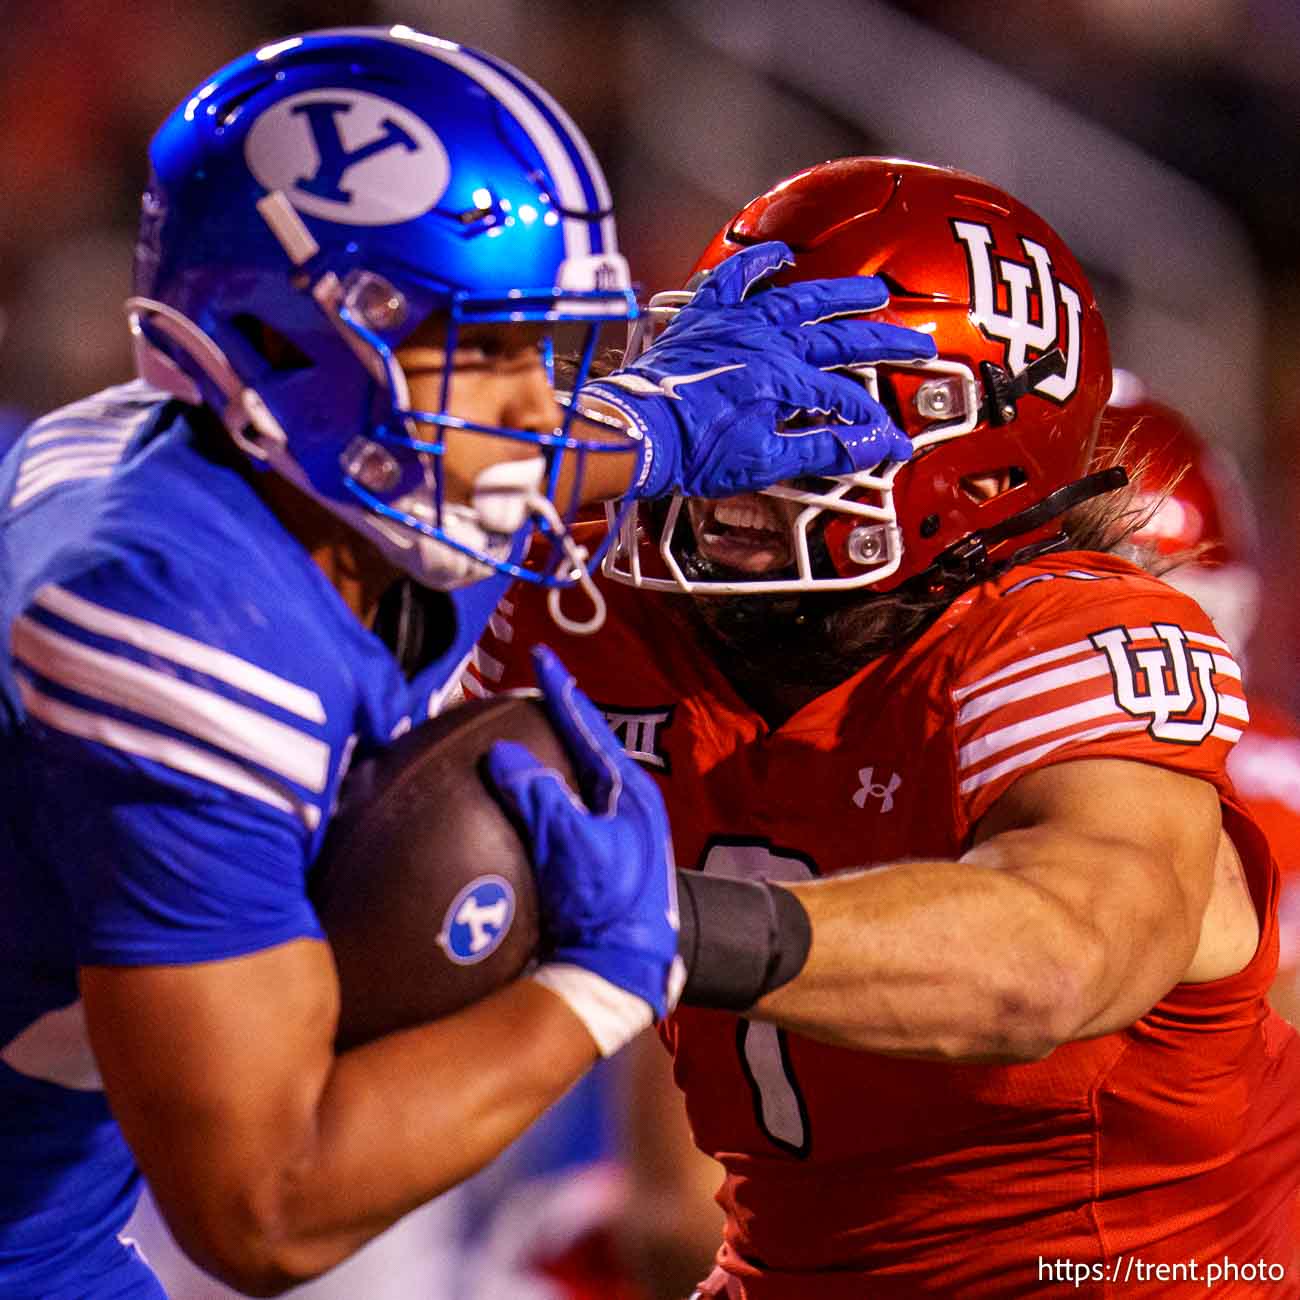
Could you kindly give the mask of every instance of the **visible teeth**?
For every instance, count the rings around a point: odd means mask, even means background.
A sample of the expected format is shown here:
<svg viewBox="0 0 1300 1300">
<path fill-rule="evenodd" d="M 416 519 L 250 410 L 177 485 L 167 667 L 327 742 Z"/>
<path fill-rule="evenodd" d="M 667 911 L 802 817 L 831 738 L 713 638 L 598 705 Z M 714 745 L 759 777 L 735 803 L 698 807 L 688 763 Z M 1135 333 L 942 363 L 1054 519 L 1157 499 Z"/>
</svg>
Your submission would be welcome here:
<svg viewBox="0 0 1300 1300">
<path fill-rule="evenodd" d="M 765 530 L 771 530 L 774 526 L 764 511 L 753 505 L 742 502 L 723 501 L 715 507 L 714 514 L 716 521 L 729 527 Z"/>
</svg>

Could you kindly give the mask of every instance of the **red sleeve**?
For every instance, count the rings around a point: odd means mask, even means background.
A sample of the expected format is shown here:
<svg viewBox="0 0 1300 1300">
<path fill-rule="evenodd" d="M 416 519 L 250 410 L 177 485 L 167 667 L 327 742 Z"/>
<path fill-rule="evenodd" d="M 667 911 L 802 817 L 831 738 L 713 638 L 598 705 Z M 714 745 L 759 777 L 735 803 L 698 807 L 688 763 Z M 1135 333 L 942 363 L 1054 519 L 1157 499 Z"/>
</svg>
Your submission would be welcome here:
<svg viewBox="0 0 1300 1300">
<path fill-rule="evenodd" d="M 486 698 L 504 690 L 536 686 L 529 653 L 532 644 L 548 640 L 547 629 L 552 627 L 545 606 L 546 590 L 536 584 L 516 582 L 501 599 L 492 614 L 485 632 L 471 652 L 460 684 L 466 698 Z"/>
<path fill-rule="evenodd" d="M 1224 789 L 1226 757 L 1249 719 L 1238 665 L 1204 613 L 1189 597 L 1145 575 L 1114 575 L 1094 582 L 1050 581 L 1002 591 L 971 640 L 972 651 L 958 669 L 950 693 L 954 714 L 959 813 L 971 827 L 1017 778 L 1039 767 L 1067 760 L 1105 757 L 1150 763 L 1188 773 Z"/>
</svg>

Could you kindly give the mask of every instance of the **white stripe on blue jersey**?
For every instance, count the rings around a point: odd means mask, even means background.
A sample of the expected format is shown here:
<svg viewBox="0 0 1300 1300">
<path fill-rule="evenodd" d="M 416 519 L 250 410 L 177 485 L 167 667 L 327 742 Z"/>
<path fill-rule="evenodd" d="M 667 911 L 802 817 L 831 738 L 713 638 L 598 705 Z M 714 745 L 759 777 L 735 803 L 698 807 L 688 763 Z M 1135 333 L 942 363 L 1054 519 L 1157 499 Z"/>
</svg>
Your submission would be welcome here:
<svg viewBox="0 0 1300 1300">
<path fill-rule="evenodd" d="M 399 24 L 390 28 L 384 38 L 422 49 L 427 54 L 455 67 L 477 82 L 512 113 L 540 154 L 555 184 L 557 209 L 580 212 L 589 210 L 589 199 L 567 143 L 525 92 L 491 65 L 466 49 Z M 565 217 L 562 221 L 566 258 L 589 256 L 593 252 L 590 223 L 584 219 Z M 339 29 L 343 33 L 374 34 L 366 29 Z M 613 251 L 612 240 L 606 251 Z"/>
<path fill-rule="evenodd" d="M 47 584 L 35 593 L 33 604 L 90 632 L 124 642 L 136 648 L 212 677 L 314 723 L 323 724 L 327 717 L 319 694 L 236 656 L 152 622 L 124 614 L 96 604 L 57 585 Z"/>
<path fill-rule="evenodd" d="M 21 443 L 22 453 L 9 506 L 16 510 L 58 485 L 66 482 L 109 477 L 146 419 L 151 418 L 152 408 L 140 402 L 134 383 L 107 390 L 108 397 L 102 395 L 76 402 L 33 423 Z"/>
<path fill-rule="evenodd" d="M 134 435 L 135 429 L 98 434 L 89 430 L 60 428 L 28 438 L 24 444 L 24 454 L 19 471 L 20 479 L 29 478 L 50 465 L 79 454 L 121 454 L 121 447 Z M 42 449 L 32 451 L 37 445 Z"/>
<path fill-rule="evenodd" d="M 24 478 L 22 470 L 10 502 L 11 508 L 18 509 L 49 489 L 65 482 L 107 477 L 112 474 L 122 456 L 122 449 L 116 449 L 111 451 L 80 455 L 66 458 L 43 473 Z"/>
<path fill-rule="evenodd" d="M 327 743 L 220 694 L 114 654 L 85 645 L 23 615 L 14 621 L 11 634 L 14 657 L 29 671 L 67 689 L 157 721 L 270 770 L 315 793 L 324 792 L 329 776 L 330 748 Z"/>
<path fill-rule="evenodd" d="M 26 448 L 39 447 L 74 439 L 84 439 L 126 441 L 137 431 L 134 423 L 125 427 L 109 428 L 85 418 L 73 420 L 58 420 L 53 423 L 41 422 L 33 426 L 25 440 Z"/>
<path fill-rule="evenodd" d="M 239 764 L 166 735 L 144 729 L 106 715 L 90 712 L 43 694 L 31 683 L 19 678 L 19 687 L 26 712 L 58 731 L 140 757 L 257 800 L 298 818 L 310 832 L 320 825 L 321 810 L 279 784 Z"/>
</svg>

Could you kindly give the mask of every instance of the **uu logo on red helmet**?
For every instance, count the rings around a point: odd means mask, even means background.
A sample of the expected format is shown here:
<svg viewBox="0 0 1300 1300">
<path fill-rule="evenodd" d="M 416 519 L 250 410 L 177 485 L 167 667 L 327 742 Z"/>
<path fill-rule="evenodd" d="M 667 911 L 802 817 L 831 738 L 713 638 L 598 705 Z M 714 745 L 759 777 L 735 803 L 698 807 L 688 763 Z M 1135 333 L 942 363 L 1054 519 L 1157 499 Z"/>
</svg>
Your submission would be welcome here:
<svg viewBox="0 0 1300 1300">
<path fill-rule="evenodd" d="M 951 224 L 956 237 L 966 248 L 971 284 L 971 318 L 989 338 L 1006 341 L 1006 367 L 1013 375 L 1024 371 L 1031 361 L 1059 347 L 1064 357 L 1064 371 L 1038 378 L 1030 390 L 1062 403 L 1074 394 L 1078 386 L 1081 304 L 1079 292 L 1054 277 L 1050 252 L 1044 245 L 1022 234 L 1018 238 L 1029 265 L 994 252 L 994 230 L 985 223 L 955 220 Z M 1066 327 L 1062 338 L 1058 320 L 1058 307 L 1064 311 Z M 998 298 L 1006 298 L 1007 310 L 999 310 Z"/>
</svg>

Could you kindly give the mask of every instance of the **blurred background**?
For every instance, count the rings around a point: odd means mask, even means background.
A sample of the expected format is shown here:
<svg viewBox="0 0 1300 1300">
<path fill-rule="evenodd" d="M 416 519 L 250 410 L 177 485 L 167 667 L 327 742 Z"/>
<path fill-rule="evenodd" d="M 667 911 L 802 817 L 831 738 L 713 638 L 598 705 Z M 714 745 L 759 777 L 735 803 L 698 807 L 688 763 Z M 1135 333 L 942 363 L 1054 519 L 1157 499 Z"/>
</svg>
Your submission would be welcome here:
<svg viewBox="0 0 1300 1300">
<path fill-rule="evenodd" d="M 965 167 L 989 177 L 1039 209 L 1064 235 L 1091 273 L 1111 327 L 1115 357 L 1239 456 L 1256 496 L 1268 578 L 1286 579 L 1297 556 L 1294 503 L 1300 488 L 1300 309 L 1300 7 L 1291 0 L 1005 0 L 993 6 L 940 0 L 730 0 L 726 6 L 666 0 L 262 0 L 184 6 L 170 0 L 4 0 L 5 39 L 0 50 L 0 306 L 8 329 L 0 350 L 0 405 L 38 411 L 122 377 L 130 368 L 120 313 L 148 135 L 164 114 L 213 68 L 255 44 L 302 28 L 395 20 L 486 48 L 520 65 L 553 92 L 588 134 L 611 177 L 624 244 L 638 279 L 649 290 L 677 285 L 696 251 L 739 203 L 796 168 L 835 155 L 883 151 Z M 1291 667 L 1300 630 L 1291 600 L 1272 606 L 1251 658 L 1255 684 L 1294 708 L 1300 701 Z"/>
<path fill-rule="evenodd" d="M 993 5 L 948 0 L 729 0 L 726 5 L 674 0 L 244 0 L 194 6 L 164 0 L 0 0 L 5 27 L 0 66 L 0 421 L 39 411 L 130 375 L 122 311 L 147 140 L 160 119 L 214 68 L 256 44 L 309 27 L 397 21 L 483 47 L 514 62 L 551 90 L 589 136 L 612 181 L 623 245 L 645 291 L 679 285 L 696 253 L 738 204 L 795 169 L 838 154 L 891 153 L 964 167 L 990 178 L 1036 208 L 1060 231 L 1090 272 L 1111 329 L 1113 355 L 1239 459 L 1254 497 L 1268 605 L 1251 653 L 1251 685 L 1295 712 L 1300 706 L 1295 670 L 1300 614 L 1292 575 L 1300 558 L 1300 220 L 1300 5 L 1290 0 L 1005 0 Z"/>
<path fill-rule="evenodd" d="M 171 0 L 4 0 L 6 37 L 0 50 L 0 307 L 8 327 L 0 352 L 0 405 L 38 411 L 117 379 L 130 369 L 121 314 L 147 139 L 163 115 L 220 63 L 265 40 L 314 26 L 399 21 L 484 47 L 516 63 L 556 94 L 592 140 L 612 180 L 623 243 L 646 290 L 678 285 L 695 252 L 738 204 L 792 170 L 834 155 L 881 151 L 965 167 L 989 177 L 1039 209 L 1062 233 L 1091 273 L 1111 328 L 1115 357 L 1240 458 L 1256 496 L 1268 577 L 1284 579 L 1295 561 L 1300 428 L 1300 7 L 1291 0 L 1008 0 L 990 6 L 947 0 L 731 0 L 724 6 L 681 0 L 351 0 L 232 0 L 185 6 Z M 1251 658 L 1255 684 L 1291 706 L 1300 705 L 1291 667 L 1300 626 L 1289 600 L 1272 607 Z"/>
</svg>

